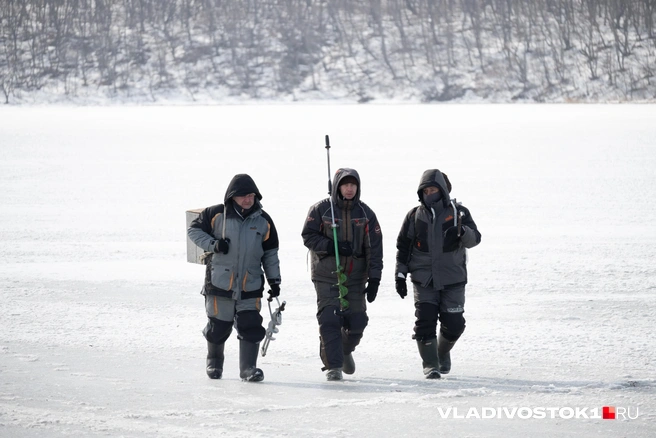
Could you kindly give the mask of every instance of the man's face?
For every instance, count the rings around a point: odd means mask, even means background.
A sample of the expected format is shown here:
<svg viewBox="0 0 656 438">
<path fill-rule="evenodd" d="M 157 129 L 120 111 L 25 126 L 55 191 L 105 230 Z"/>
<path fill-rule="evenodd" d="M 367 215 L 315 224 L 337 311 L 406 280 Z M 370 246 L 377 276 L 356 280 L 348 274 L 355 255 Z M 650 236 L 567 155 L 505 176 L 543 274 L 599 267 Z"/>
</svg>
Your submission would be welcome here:
<svg viewBox="0 0 656 438">
<path fill-rule="evenodd" d="M 234 196 L 233 199 L 235 203 L 241 207 L 241 208 L 246 210 L 250 208 L 254 205 L 255 193 L 251 193 L 243 196 Z"/>
<path fill-rule="evenodd" d="M 347 200 L 350 200 L 354 198 L 357 192 L 357 184 L 352 183 L 348 182 L 348 183 L 341 184 L 339 187 L 340 192 L 343 198 Z"/>
<path fill-rule="evenodd" d="M 423 189 L 423 194 L 426 196 L 432 195 L 432 194 L 440 192 L 440 189 L 436 187 L 432 186 L 430 186 Z"/>
</svg>

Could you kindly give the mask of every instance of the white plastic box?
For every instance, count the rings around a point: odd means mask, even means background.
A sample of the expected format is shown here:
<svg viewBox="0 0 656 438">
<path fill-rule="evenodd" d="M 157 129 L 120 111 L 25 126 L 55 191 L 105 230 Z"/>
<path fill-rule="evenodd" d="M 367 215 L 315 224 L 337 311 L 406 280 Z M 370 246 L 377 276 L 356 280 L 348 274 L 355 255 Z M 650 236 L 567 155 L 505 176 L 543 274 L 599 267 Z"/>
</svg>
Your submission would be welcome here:
<svg viewBox="0 0 656 438">
<path fill-rule="evenodd" d="M 205 251 L 190 240 L 187 235 L 187 261 L 190 263 L 203 264 L 202 257 Z M 189 227 L 192 221 L 199 216 L 203 209 L 192 209 L 186 211 L 186 225 L 185 232 Z"/>
</svg>

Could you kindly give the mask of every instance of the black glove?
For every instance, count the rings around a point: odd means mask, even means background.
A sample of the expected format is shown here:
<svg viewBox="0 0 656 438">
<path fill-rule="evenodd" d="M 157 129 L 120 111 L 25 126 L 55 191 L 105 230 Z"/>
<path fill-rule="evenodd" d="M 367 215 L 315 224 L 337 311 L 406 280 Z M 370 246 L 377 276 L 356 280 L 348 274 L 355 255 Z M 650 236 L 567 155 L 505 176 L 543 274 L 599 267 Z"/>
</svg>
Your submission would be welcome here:
<svg viewBox="0 0 656 438">
<path fill-rule="evenodd" d="M 405 277 L 401 278 L 402 277 L 397 277 L 395 281 L 396 285 L 396 291 L 399 296 L 403 299 L 407 296 L 407 286 Z"/>
<path fill-rule="evenodd" d="M 268 292 L 269 296 L 268 301 L 272 301 L 274 297 L 278 297 L 280 294 L 280 285 L 278 284 L 272 284 L 270 285 L 270 289 Z"/>
<path fill-rule="evenodd" d="M 444 233 L 443 238 L 444 236 L 443 243 L 443 252 L 450 252 L 458 249 L 460 242 L 460 236 L 458 236 L 458 226 L 450 226 Z"/>
<path fill-rule="evenodd" d="M 214 253 L 220 253 L 227 254 L 229 251 L 229 244 L 230 240 L 231 239 L 227 238 L 225 239 L 221 239 L 215 240 L 214 247 Z"/>
<path fill-rule="evenodd" d="M 351 245 L 348 241 L 338 241 L 338 249 L 339 255 L 344 256 L 352 256 L 353 252 Z M 329 255 L 335 255 L 335 247 L 334 242 L 331 242 L 326 250 Z"/>
<path fill-rule="evenodd" d="M 380 282 L 380 279 L 369 279 L 367 286 L 364 291 L 363 293 L 366 294 L 367 300 L 371 304 L 376 298 Z"/>
<path fill-rule="evenodd" d="M 350 243 L 347 241 L 339 241 L 338 244 L 338 250 L 340 255 L 345 257 L 350 256 L 353 254 L 353 250 Z"/>
</svg>

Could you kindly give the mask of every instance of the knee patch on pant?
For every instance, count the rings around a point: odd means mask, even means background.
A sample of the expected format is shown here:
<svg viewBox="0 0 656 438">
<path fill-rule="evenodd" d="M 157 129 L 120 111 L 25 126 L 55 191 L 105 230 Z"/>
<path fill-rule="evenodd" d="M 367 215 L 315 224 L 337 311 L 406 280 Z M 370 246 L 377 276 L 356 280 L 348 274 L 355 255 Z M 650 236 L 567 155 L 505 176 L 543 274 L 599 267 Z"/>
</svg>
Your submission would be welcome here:
<svg viewBox="0 0 656 438">
<path fill-rule="evenodd" d="M 416 318 L 414 330 L 415 333 L 412 338 L 424 342 L 433 339 L 437 337 L 436 331 L 439 309 L 437 305 L 426 303 L 415 303 L 416 310 L 415 313 Z"/>
<path fill-rule="evenodd" d="M 263 319 L 259 312 L 254 310 L 250 310 L 246 311 L 238 312 L 235 317 L 236 321 L 236 327 L 239 339 L 254 343 L 258 343 L 264 338 L 266 331 L 262 325 Z"/>
<path fill-rule="evenodd" d="M 327 306 L 316 316 L 319 324 L 320 338 L 320 356 L 324 365 L 324 369 L 328 369 L 341 367 L 343 362 L 342 343 L 341 338 L 342 318 L 334 313 L 340 307 L 332 306 Z"/>
<path fill-rule="evenodd" d="M 345 331 L 349 333 L 356 334 L 361 334 L 364 330 L 368 324 L 369 318 L 365 312 L 355 312 L 344 318 L 344 322 L 343 326 Z"/>
<path fill-rule="evenodd" d="M 354 312 L 344 318 L 344 331 L 351 334 L 362 334 L 369 323 L 369 318 L 366 313 L 362 312 Z"/>
<path fill-rule="evenodd" d="M 215 344 L 223 344 L 229 337 L 232 331 L 232 321 L 225 321 L 210 317 L 206 326 L 203 331 L 203 334 L 208 342 Z"/>
<path fill-rule="evenodd" d="M 355 312 L 344 318 L 344 323 L 342 331 L 342 347 L 345 354 L 351 354 L 359 344 L 363 336 L 364 330 L 368 324 L 369 318 L 365 312 Z"/>
<path fill-rule="evenodd" d="M 333 306 L 327 306 L 318 314 L 317 318 L 319 325 L 320 334 L 324 342 L 332 340 L 341 337 L 342 318 L 334 312 L 340 308 Z"/>
<path fill-rule="evenodd" d="M 465 320 L 463 312 L 459 312 L 455 313 L 442 313 L 440 316 L 440 322 L 441 324 L 440 331 L 444 337 L 448 340 L 453 342 L 457 340 L 461 336 L 465 329 Z"/>
</svg>

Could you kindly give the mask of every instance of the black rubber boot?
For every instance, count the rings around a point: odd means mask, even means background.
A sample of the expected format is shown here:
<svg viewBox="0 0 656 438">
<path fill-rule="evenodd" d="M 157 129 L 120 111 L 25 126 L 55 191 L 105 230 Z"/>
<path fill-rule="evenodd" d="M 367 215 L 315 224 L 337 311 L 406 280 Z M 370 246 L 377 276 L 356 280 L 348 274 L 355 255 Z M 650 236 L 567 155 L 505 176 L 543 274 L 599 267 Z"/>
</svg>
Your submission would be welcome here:
<svg viewBox="0 0 656 438">
<path fill-rule="evenodd" d="M 439 379 L 440 377 L 437 344 L 437 339 L 431 339 L 426 341 L 417 340 L 417 344 L 420 355 L 422 359 L 423 370 L 424 374 L 427 379 Z"/>
<path fill-rule="evenodd" d="M 243 381 L 258 382 L 264 380 L 264 375 L 262 370 L 256 367 L 259 347 L 259 343 L 254 343 L 243 340 L 240 340 L 240 376 Z"/>
<path fill-rule="evenodd" d="M 222 375 L 224 360 L 224 344 L 215 344 L 208 341 L 208 351 L 206 363 L 206 370 L 207 374 L 210 379 L 221 379 Z"/>
<path fill-rule="evenodd" d="M 352 353 L 347 353 L 349 354 L 344 354 L 343 367 L 343 373 L 346 374 L 350 375 L 354 373 L 356 369 L 356 367 Z"/>
<path fill-rule="evenodd" d="M 332 368 L 334 369 L 329 369 L 326 373 L 326 377 L 328 381 L 339 381 L 343 380 L 342 369 L 343 368 Z"/>
<path fill-rule="evenodd" d="M 445 338 L 441 332 L 438 338 L 438 350 L 439 368 L 439 372 L 443 374 L 447 374 L 450 372 L 451 366 L 450 352 L 454 345 L 455 345 L 456 341 L 450 341 Z"/>
</svg>

